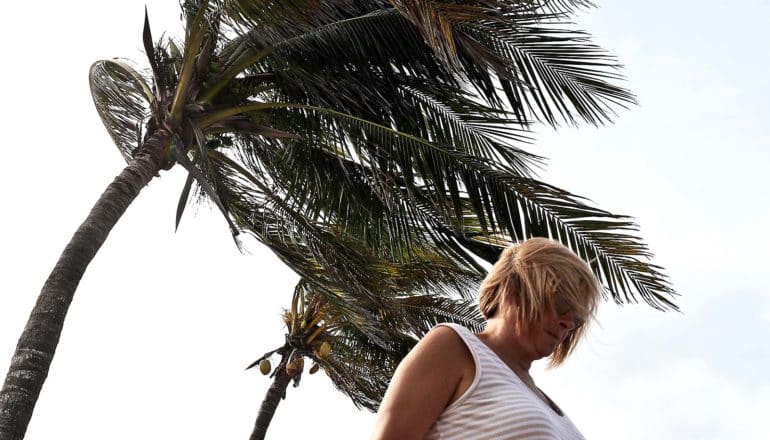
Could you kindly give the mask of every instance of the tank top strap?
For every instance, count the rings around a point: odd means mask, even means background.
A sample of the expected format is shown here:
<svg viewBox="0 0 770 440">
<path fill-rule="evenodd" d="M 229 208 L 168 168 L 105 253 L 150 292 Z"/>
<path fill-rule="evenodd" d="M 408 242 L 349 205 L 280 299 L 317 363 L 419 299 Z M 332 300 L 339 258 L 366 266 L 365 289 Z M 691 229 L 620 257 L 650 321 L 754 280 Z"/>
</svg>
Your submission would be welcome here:
<svg viewBox="0 0 770 440">
<path fill-rule="evenodd" d="M 471 353 L 477 370 L 477 377 L 483 369 L 488 372 L 493 371 L 504 375 L 513 374 L 508 367 L 504 365 L 497 355 L 475 334 L 465 327 L 454 323 L 441 323 L 440 326 L 445 326 L 453 329 L 463 341 Z"/>
<path fill-rule="evenodd" d="M 477 365 L 476 366 L 478 369 L 479 355 L 483 353 L 486 347 L 482 341 L 472 332 L 459 324 L 456 324 L 448 322 L 444 322 L 436 326 L 448 327 L 455 331 L 459 337 L 463 340 L 473 356 L 473 358 Z"/>
</svg>

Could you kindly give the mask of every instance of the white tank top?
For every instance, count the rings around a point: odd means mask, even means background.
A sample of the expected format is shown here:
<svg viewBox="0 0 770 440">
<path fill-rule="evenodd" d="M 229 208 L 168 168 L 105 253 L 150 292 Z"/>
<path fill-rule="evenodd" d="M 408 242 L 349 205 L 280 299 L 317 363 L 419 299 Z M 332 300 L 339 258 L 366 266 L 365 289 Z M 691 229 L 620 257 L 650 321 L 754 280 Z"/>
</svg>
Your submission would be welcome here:
<svg viewBox="0 0 770 440">
<path fill-rule="evenodd" d="M 562 416 L 541 399 L 488 347 L 474 334 L 467 329 L 457 324 L 439 324 L 453 329 L 467 345 L 473 357 L 475 365 L 475 378 L 466 392 L 443 411 L 428 433 L 427 440 L 575 440 L 584 438 L 566 415 Z"/>
</svg>

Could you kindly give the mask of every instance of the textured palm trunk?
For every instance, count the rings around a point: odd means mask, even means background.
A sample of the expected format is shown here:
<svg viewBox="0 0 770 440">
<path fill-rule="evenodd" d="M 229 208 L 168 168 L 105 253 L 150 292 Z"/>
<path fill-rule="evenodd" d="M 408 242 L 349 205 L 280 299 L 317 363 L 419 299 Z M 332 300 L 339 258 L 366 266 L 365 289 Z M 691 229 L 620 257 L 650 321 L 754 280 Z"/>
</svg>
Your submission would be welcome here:
<svg viewBox="0 0 770 440">
<path fill-rule="evenodd" d="M 272 386 L 268 390 L 260 408 L 250 440 L 264 440 L 267 429 L 281 400 L 285 394 L 288 385 L 291 381 L 291 377 L 286 371 L 284 362 L 279 364 Z"/>
<path fill-rule="evenodd" d="M 107 187 L 65 248 L 54 268 L 45 283 L 19 340 L 0 394 L 0 440 L 19 440 L 23 439 L 35 405 L 49 370 L 62 330 L 66 315 L 76 289 L 86 269 L 118 220 L 138 194 L 161 169 L 162 159 L 161 152 L 167 139 L 158 134 L 147 142 L 145 147 Z"/>
</svg>

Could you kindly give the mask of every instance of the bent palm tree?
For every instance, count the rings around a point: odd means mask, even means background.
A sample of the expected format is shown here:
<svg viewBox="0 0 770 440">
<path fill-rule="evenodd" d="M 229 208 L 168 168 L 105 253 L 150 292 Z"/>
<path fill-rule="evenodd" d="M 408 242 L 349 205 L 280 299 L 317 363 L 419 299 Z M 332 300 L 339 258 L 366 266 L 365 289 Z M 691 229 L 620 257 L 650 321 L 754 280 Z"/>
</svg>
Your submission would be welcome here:
<svg viewBox="0 0 770 440">
<path fill-rule="evenodd" d="M 539 158 L 520 149 L 530 120 L 601 123 L 612 117 L 612 108 L 634 102 L 631 93 L 612 84 L 619 65 L 582 33 L 561 28 L 558 23 L 577 1 L 533 2 L 494 0 L 443 1 L 379 0 L 232 0 L 219 3 L 187 0 L 182 4 L 186 30 L 182 45 L 166 40 L 155 43 L 145 22 L 144 43 L 151 69 L 150 79 L 120 60 L 99 61 L 92 66 L 90 78 L 96 108 L 128 165 L 107 188 L 70 241 L 45 284 L 17 346 L 0 395 L 0 439 L 22 439 L 54 354 L 68 308 L 84 271 L 117 221 L 140 191 L 159 172 L 179 164 L 190 173 L 179 202 L 177 223 L 193 188 L 223 211 L 234 233 L 243 230 L 253 233 L 303 276 L 324 271 L 346 282 L 351 296 L 375 301 L 378 294 L 367 289 L 366 259 L 349 250 L 344 237 L 359 237 L 369 248 L 411 258 L 415 242 L 429 242 L 447 258 L 472 267 L 474 254 L 493 261 L 502 244 L 536 235 L 550 236 L 568 245 L 589 262 L 616 302 L 643 299 L 656 308 L 672 308 L 672 289 L 638 237 L 632 220 L 587 205 L 581 198 L 531 178 Z M 300 243 L 307 255 L 279 248 L 284 242 Z"/>
</svg>

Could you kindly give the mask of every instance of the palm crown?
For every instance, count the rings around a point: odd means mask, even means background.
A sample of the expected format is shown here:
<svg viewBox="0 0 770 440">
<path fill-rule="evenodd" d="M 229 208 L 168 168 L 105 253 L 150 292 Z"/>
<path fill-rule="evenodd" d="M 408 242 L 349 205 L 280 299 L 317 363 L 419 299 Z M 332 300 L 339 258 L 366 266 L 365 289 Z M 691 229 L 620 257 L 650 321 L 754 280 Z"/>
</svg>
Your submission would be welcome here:
<svg viewBox="0 0 770 440">
<path fill-rule="evenodd" d="M 127 65 L 113 61 L 97 62 L 92 69 L 92 88 L 101 116 L 127 159 L 137 152 L 137 133 L 148 139 L 166 132 L 165 166 L 177 162 L 191 172 L 180 205 L 180 216 L 192 182 L 224 212 L 233 229 L 252 232 L 304 276 L 313 265 L 340 276 L 370 296 L 356 279 L 356 255 L 335 237 L 362 237 L 366 246 L 408 259 L 414 243 L 427 241 L 451 258 L 474 266 L 473 254 L 494 262 L 503 244 L 533 236 L 550 236 L 568 245 L 590 263 L 616 301 L 629 301 L 639 296 L 656 308 L 675 307 L 669 299 L 672 291 L 658 267 L 643 260 L 650 256 L 631 220 L 588 205 L 584 199 L 532 178 L 540 158 L 517 147 L 528 140 L 527 126 L 532 120 L 601 123 L 610 119 L 613 105 L 633 102 L 632 93 L 610 83 L 620 66 L 583 33 L 558 27 L 557 22 L 573 3 L 548 3 L 549 9 L 531 2 L 501 1 L 291 1 L 184 2 L 187 32 L 183 50 L 168 39 L 153 47 L 147 25 L 144 32 L 154 80 L 149 82 Z"/>
<path fill-rule="evenodd" d="M 474 278 L 474 274 L 433 261 L 419 263 L 419 275 L 415 275 L 413 264 L 405 265 L 385 263 L 391 278 L 379 278 L 378 288 L 386 305 L 381 300 L 374 304 L 364 300 L 353 306 L 345 301 L 330 301 L 328 291 L 343 293 L 339 286 L 327 285 L 324 293 L 317 290 L 316 284 L 301 280 L 295 288 L 291 307 L 282 314 L 286 329 L 285 344 L 266 353 L 249 365 L 247 369 L 258 365 L 263 374 L 271 374 L 274 380 L 261 406 L 251 438 L 255 440 L 264 438 L 268 426 L 281 398 L 285 398 L 287 385 L 292 381 L 298 386 L 304 370 L 306 357 L 314 363 L 309 369 L 310 375 L 322 368 L 335 386 L 358 406 L 374 411 L 379 404 L 397 365 L 420 338 L 438 322 L 455 322 L 478 331 L 482 328 L 482 318 L 473 301 L 446 295 Z M 269 359 L 280 358 L 274 369 Z M 469 293 L 471 289 L 464 289 L 459 292 Z"/>
</svg>

